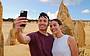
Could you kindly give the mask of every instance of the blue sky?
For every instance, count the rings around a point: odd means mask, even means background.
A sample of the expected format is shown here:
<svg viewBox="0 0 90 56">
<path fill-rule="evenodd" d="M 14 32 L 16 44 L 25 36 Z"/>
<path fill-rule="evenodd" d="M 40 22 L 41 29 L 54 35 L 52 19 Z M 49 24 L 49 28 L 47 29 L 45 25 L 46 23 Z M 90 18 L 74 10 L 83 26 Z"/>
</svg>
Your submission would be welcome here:
<svg viewBox="0 0 90 56">
<path fill-rule="evenodd" d="M 28 18 L 33 19 L 37 19 L 39 15 L 40 12 L 46 12 L 50 17 L 51 18 L 56 18 L 56 17 L 59 7 L 61 0 L 2 0 L 3 8 L 3 18 L 7 18 L 5 19 L 10 18 L 14 18 L 18 17 L 21 10 L 28 10 Z M 84 20 L 90 20 L 90 3 L 89 5 L 90 1 L 90 0 L 64 0 L 64 2 L 67 7 L 72 18 L 72 19 L 76 19 L 79 20 L 79 19 Z"/>
</svg>

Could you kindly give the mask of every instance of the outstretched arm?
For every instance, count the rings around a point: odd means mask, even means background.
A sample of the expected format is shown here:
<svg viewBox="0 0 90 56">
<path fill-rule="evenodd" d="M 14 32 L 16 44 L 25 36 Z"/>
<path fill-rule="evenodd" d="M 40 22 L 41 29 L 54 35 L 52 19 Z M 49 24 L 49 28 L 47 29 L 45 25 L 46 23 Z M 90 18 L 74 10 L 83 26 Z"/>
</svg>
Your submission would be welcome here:
<svg viewBox="0 0 90 56">
<path fill-rule="evenodd" d="M 16 31 L 16 35 L 17 39 L 20 43 L 26 44 L 30 42 L 30 40 L 31 40 L 29 36 L 24 35 L 22 32 L 22 27 L 19 25 L 24 24 L 26 24 L 27 20 L 19 20 L 24 18 L 26 17 L 20 17 L 16 18 L 16 20 L 14 22 Z"/>
<path fill-rule="evenodd" d="M 17 31 L 16 33 L 17 39 L 20 43 L 24 44 L 28 44 L 30 41 L 31 40 L 29 36 L 26 36 L 26 35 L 22 33 Z"/>
</svg>

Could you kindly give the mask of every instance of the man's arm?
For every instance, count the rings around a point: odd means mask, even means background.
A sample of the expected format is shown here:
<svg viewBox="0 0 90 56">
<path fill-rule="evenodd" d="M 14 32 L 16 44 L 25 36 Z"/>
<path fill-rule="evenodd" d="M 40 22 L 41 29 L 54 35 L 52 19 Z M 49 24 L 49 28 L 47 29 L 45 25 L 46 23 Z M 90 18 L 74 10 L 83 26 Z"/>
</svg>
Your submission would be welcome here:
<svg viewBox="0 0 90 56">
<path fill-rule="evenodd" d="M 28 36 L 27 36 L 24 34 L 20 32 L 16 32 L 17 39 L 20 43 L 24 44 L 28 44 L 30 42 L 31 38 Z"/>
<path fill-rule="evenodd" d="M 79 50 L 77 46 L 77 43 L 73 37 L 69 37 L 68 39 L 68 43 L 71 51 L 71 56 L 79 56 Z"/>
<path fill-rule="evenodd" d="M 16 20 L 14 22 L 16 34 L 17 40 L 21 43 L 25 44 L 29 43 L 31 39 L 30 38 L 30 37 L 25 35 L 22 33 L 22 29 L 23 29 L 20 25 L 28 23 L 27 22 L 27 20 L 21 20 L 19 19 L 24 19 L 26 17 L 20 17 L 16 18 Z"/>
</svg>

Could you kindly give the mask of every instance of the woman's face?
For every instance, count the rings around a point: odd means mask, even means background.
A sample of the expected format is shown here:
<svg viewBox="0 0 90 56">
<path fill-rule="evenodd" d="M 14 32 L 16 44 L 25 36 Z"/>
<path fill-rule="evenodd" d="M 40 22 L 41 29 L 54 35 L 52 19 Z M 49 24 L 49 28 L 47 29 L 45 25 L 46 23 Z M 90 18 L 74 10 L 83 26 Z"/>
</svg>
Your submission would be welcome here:
<svg viewBox="0 0 90 56">
<path fill-rule="evenodd" d="M 61 31 L 60 29 L 60 25 L 55 21 L 51 21 L 50 24 L 50 29 L 52 33 L 56 35 L 57 34 Z"/>
</svg>

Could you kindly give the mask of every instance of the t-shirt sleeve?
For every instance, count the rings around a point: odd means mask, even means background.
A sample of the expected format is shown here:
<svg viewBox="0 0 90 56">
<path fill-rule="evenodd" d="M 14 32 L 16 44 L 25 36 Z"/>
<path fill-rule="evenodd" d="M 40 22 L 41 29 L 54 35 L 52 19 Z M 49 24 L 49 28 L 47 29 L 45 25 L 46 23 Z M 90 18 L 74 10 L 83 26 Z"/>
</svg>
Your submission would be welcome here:
<svg viewBox="0 0 90 56">
<path fill-rule="evenodd" d="M 30 33 L 26 35 L 29 36 L 30 40 L 31 39 L 29 43 L 34 41 L 35 39 L 35 33 Z"/>
</svg>

